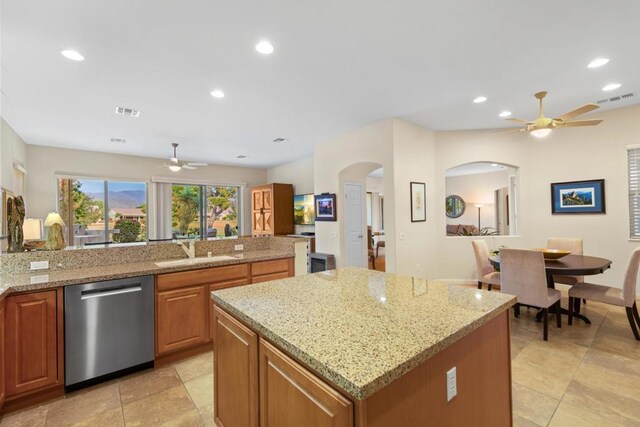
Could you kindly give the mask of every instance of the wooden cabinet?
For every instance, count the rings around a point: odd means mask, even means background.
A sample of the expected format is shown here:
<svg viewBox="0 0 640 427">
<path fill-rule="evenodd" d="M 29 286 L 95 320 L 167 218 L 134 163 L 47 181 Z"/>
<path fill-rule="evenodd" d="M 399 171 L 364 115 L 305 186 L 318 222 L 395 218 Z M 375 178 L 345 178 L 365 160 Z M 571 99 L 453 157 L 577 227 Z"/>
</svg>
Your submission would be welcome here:
<svg viewBox="0 0 640 427">
<path fill-rule="evenodd" d="M 227 427 L 258 427 L 258 339 L 256 334 L 238 321 L 219 308 L 215 306 L 214 313 L 214 418 L 217 425 Z"/>
<path fill-rule="evenodd" d="M 5 301 L 3 298 L 0 302 L 0 410 L 4 403 L 6 395 L 5 372 Z"/>
<path fill-rule="evenodd" d="M 279 235 L 284 235 L 293 233 L 294 229 L 293 220 L 293 186 L 290 184 L 269 184 L 252 188 L 252 236 Z"/>
<path fill-rule="evenodd" d="M 259 346 L 259 382 L 260 388 L 259 399 L 260 427 L 328 426 L 337 427 L 353 426 L 353 403 L 343 396 L 312 373 L 265 340 L 260 339 Z"/>
<path fill-rule="evenodd" d="M 294 276 L 294 258 L 286 258 L 284 259 L 270 260 L 251 263 L 251 283 L 257 283 L 290 277 Z"/>
<path fill-rule="evenodd" d="M 62 382 L 62 369 L 58 369 L 62 351 L 59 358 L 58 334 L 62 340 L 62 322 L 58 315 L 58 304 L 62 305 L 62 298 L 58 302 L 56 289 L 49 291 L 7 296 L 6 301 L 5 336 L 6 342 L 5 363 L 6 395 L 10 396 L 40 389 Z"/>
<path fill-rule="evenodd" d="M 157 292 L 157 332 L 156 336 L 157 354 L 159 355 L 203 343 L 207 340 L 207 299 L 206 286 L 196 286 L 182 289 L 163 291 Z"/>
</svg>

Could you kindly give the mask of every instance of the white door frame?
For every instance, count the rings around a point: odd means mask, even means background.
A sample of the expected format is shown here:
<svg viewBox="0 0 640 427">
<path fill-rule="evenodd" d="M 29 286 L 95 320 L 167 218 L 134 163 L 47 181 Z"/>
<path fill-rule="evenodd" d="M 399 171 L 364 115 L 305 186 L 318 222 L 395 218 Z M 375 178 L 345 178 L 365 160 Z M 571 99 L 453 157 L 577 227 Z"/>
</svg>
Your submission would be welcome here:
<svg viewBox="0 0 640 427">
<path fill-rule="evenodd" d="M 366 255 L 367 251 L 366 242 L 366 211 L 365 206 L 366 202 L 363 198 L 364 185 L 362 183 L 356 182 L 345 181 L 343 186 L 344 194 L 343 203 L 344 201 L 344 240 L 343 244 L 344 262 L 344 266 L 355 266 L 365 268 L 367 268 L 367 259 Z M 362 246 L 361 256 L 359 261 L 350 260 L 348 247 L 349 245 L 349 229 L 348 231 L 349 222 L 347 204 L 347 186 L 357 186 L 360 190 L 360 200 L 359 204 L 360 206 L 360 222 L 362 226 L 360 233 L 361 246 Z"/>
</svg>

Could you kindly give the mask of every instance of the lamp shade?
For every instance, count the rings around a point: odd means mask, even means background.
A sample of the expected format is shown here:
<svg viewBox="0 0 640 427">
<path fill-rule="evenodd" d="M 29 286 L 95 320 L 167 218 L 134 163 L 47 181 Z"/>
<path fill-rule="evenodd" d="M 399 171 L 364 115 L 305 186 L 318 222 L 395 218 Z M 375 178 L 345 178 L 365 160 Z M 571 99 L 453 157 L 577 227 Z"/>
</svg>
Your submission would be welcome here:
<svg viewBox="0 0 640 427">
<path fill-rule="evenodd" d="M 33 218 L 25 218 L 23 225 L 23 232 L 24 240 L 38 240 L 42 239 L 42 220 Z"/>
<path fill-rule="evenodd" d="M 47 216 L 45 220 L 44 226 L 49 227 L 53 225 L 54 224 L 59 224 L 63 227 L 65 225 L 60 215 L 56 212 L 50 212 Z"/>
</svg>

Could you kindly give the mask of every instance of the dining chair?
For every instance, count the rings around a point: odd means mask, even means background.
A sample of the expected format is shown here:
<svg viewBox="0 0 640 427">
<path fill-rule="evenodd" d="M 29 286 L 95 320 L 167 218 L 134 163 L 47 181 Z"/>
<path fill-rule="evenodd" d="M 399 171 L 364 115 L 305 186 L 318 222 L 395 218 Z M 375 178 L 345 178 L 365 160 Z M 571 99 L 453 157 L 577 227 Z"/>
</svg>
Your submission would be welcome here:
<svg viewBox="0 0 640 427">
<path fill-rule="evenodd" d="M 559 290 L 548 288 L 545 270 L 545 261 L 541 252 L 529 250 L 504 248 L 500 250 L 501 292 L 516 295 L 518 301 L 514 307 L 514 315 L 519 318 L 519 307 L 523 305 L 542 309 L 543 339 L 548 341 L 548 318 L 549 308 L 555 307 L 557 327 L 561 328 L 561 311 L 560 302 L 561 294 Z"/>
<path fill-rule="evenodd" d="M 636 301 L 636 291 L 638 270 L 640 262 L 640 248 L 636 248 L 631 254 L 625 275 L 622 289 L 616 287 L 587 283 L 581 283 L 580 286 L 572 287 L 569 291 L 569 313 L 568 324 L 572 324 L 575 307 L 580 299 L 584 299 L 606 303 L 613 305 L 625 307 L 628 320 L 633 333 L 636 340 L 640 340 L 640 333 L 637 331 L 640 326 L 640 316 L 638 312 Z"/>
<path fill-rule="evenodd" d="M 579 255 L 583 255 L 583 240 L 576 238 L 568 238 L 550 237 L 547 241 L 547 248 L 552 249 L 557 249 L 570 251 L 572 254 Z M 554 283 L 560 283 L 574 286 L 578 283 L 584 282 L 584 276 L 553 275 Z"/>
<path fill-rule="evenodd" d="M 373 246 L 373 239 L 372 230 L 371 226 L 367 226 L 367 233 L 368 255 L 368 262 L 371 262 L 372 264 L 373 269 L 375 270 L 375 258 Z"/>
<path fill-rule="evenodd" d="M 489 255 L 490 257 L 488 246 L 485 240 L 474 240 L 471 242 L 474 251 L 477 267 L 477 271 L 478 289 L 482 289 L 482 284 L 486 283 L 490 292 L 493 285 L 500 285 L 500 273 L 495 270 L 489 261 Z"/>
</svg>

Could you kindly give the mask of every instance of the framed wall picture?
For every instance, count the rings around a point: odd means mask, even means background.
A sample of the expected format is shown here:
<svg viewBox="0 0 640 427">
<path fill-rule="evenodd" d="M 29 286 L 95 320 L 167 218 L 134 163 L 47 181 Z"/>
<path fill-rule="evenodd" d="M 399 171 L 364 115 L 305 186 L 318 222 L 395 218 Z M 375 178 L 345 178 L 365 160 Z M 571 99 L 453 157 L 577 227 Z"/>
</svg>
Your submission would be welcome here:
<svg viewBox="0 0 640 427">
<path fill-rule="evenodd" d="M 421 222 L 426 221 L 426 184 L 419 182 L 410 182 L 411 216 L 411 222 Z"/>
<path fill-rule="evenodd" d="M 604 179 L 581 181 L 554 183 L 551 184 L 551 200 L 552 214 L 580 214 L 584 213 L 597 214 L 602 214 L 606 213 L 605 204 L 605 194 Z"/>
<path fill-rule="evenodd" d="M 336 210 L 336 195 L 332 193 L 322 193 L 324 194 L 314 196 L 315 214 L 315 221 L 337 221 Z"/>
</svg>

